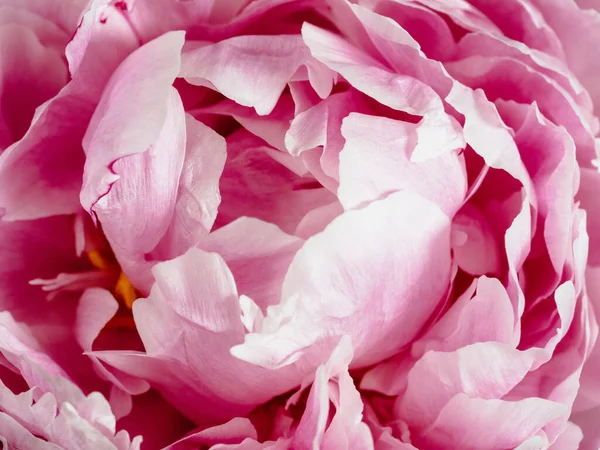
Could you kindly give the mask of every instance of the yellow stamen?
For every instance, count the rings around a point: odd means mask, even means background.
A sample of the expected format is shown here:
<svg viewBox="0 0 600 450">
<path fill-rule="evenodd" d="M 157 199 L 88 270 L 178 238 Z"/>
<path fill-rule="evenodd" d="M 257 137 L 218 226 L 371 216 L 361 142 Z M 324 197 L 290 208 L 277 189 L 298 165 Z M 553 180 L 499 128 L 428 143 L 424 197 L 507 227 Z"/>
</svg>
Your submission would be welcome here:
<svg viewBox="0 0 600 450">
<path fill-rule="evenodd" d="M 123 300 L 124 303 L 127 308 L 131 309 L 134 302 L 138 296 L 134 287 L 125 274 L 121 272 L 117 281 L 114 287 L 114 292 L 116 296 Z"/>
<path fill-rule="evenodd" d="M 110 261 L 98 250 L 91 250 L 86 253 L 91 264 L 96 268 L 102 271 L 106 271 L 110 270 L 111 266 Z"/>
</svg>

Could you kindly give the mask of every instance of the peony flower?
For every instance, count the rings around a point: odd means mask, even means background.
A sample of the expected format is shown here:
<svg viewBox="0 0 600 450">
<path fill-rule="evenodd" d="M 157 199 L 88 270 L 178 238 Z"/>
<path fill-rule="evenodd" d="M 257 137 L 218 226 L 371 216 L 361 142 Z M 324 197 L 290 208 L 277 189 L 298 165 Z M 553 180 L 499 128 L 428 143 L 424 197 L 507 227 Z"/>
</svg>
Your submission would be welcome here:
<svg viewBox="0 0 600 450">
<path fill-rule="evenodd" d="M 33 449 L 423 449 L 597 449 L 600 445 L 600 352 L 596 315 L 600 306 L 600 173 L 598 169 L 600 8 L 594 1 L 548 0 L 465 1 L 405 0 L 157 0 L 41 2 L 3 2 L 0 28 L 3 114 L 0 119 L 0 262 L 0 435 L 8 448 Z"/>
</svg>

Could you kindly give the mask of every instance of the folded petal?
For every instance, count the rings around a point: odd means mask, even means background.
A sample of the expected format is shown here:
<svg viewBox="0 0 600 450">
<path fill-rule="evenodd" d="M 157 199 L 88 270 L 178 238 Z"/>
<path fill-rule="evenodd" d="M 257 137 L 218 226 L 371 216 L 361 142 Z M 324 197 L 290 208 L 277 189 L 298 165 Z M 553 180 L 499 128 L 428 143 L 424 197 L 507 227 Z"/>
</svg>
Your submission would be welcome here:
<svg viewBox="0 0 600 450">
<path fill-rule="evenodd" d="M 466 175 L 461 157 L 452 148 L 452 144 L 447 144 L 448 152 L 419 162 L 411 162 L 411 155 L 418 142 L 417 125 L 383 118 L 353 113 L 344 119 L 341 131 L 346 142 L 340 154 L 340 184 L 338 196 L 344 208 L 351 209 L 395 191 L 406 190 L 414 192 L 437 204 L 451 218 L 462 204 L 466 191 Z M 455 146 L 457 150 L 463 145 L 462 138 L 457 134 Z M 439 131 L 434 127 L 427 130 L 430 136 Z"/>
<path fill-rule="evenodd" d="M 463 347 L 453 352 L 429 351 L 418 361 L 408 375 L 407 390 L 397 403 L 397 412 L 412 428 L 421 429 L 434 423 L 438 415 L 453 397 L 459 394 L 463 394 L 470 398 L 489 399 L 500 399 L 522 380 L 533 366 L 534 358 L 532 353 L 520 352 L 509 345 L 493 342 L 485 342 Z"/>
<path fill-rule="evenodd" d="M 306 66 L 309 80 L 319 95 L 324 99 L 329 93 L 332 86 L 332 77 L 324 69 L 321 64 L 314 60 L 299 36 L 289 35 L 280 36 L 240 36 L 184 52 L 182 56 L 182 66 L 179 75 L 192 84 L 207 85 L 213 87 L 227 97 L 244 106 L 254 107 L 259 116 L 269 114 L 274 108 L 287 84 L 302 66 Z"/>
<path fill-rule="evenodd" d="M 461 296 L 431 329 L 413 345 L 412 351 L 414 355 L 425 353 L 427 350 L 452 351 L 481 342 L 496 342 L 516 345 L 514 330 L 514 315 L 511 303 L 504 287 L 499 280 L 482 276 L 476 282 L 476 292 L 472 299 L 470 289 L 466 295 Z"/>
<path fill-rule="evenodd" d="M 201 445 L 207 446 L 239 444 L 248 439 L 256 440 L 257 436 L 256 431 L 250 420 L 246 418 L 237 417 L 223 424 L 192 433 L 165 448 L 164 450 L 193 450 L 197 448 Z"/>
<path fill-rule="evenodd" d="M 183 32 L 173 32 L 164 35 L 140 48 L 129 56 L 112 75 L 88 128 L 84 140 L 86 159 L 83 188 L 81 194 L 81 202 L 85 209 L 90 210 L 100 198 L 108 192 L 110 185 L 118 179 L 110 169 L 111 164 L 124 157 L 142 153 L 155 143 L 163 130 L 166 134 L 173 131 L 164 125 L 169 111 L 170 102 L 174 102 L 171 86 L 179 69 L 180 53 L 183 43 Z"/>
<path fill-rule="evenodd" d="M 270 309 L 264 321 L 262 333 L 248 334 L 244 344 L 231 349 L 237 357 L 267 367 L 285 366 L 300 358 L 315 343 L 323 340 L 322 346 L 341 334 L 350 334 L 355 352 L 354 366 L 368 365 L 390 356 L 411 341 L 435 308 L 447 289 L 450 273 L 449 244 L 449 219 L 436 205 L 408 191 L 401 191 L 359 210 L 346 212 L 332 221 L 324 231 L 310 238 L 294 258 L 283 285 L 282 302 Z M 409 324 L 398 328 L 398 323 Z"/>
<path fill-rule="evenodd" d="M 217 215 L 217 209 L 220 203 L 219 182 L 226 159 L 226 147 L 225 140 L 211 129 L 189 115 L 186 115 L 186 150 L 180 177 L 173 217 L 168 229 L 159 246 L 158 253 L 165 253 L 161 259 L 169 259 L 180 255 L 199 242 L 211 229 Z"/>
<path fill-rule="evenodd" d="M 258 405 L 298 385 L 309 368 L 291 367 L 282 371 L 269 371 L 234 358 L 229 351 L 231 347 L 242 342 L 245 332 L 239 300 L 233 276 L 220 256 L 197 249 L 191 249 L 183 255 L 173 260 L 155 265 L 153 270 L 156 281 L 148 298 L 136 301 L 132 307 L 137 328 L 147 353 L 123 351 L 100 351 L 92 353 L 104 362 L 126 373 L 146 380 L 161 392 L 167 400 L 199 425 L 214 425 L 245 414 Z M 202 274 L 202 283 L 198 283 L 198 274 Z"/>
<path fill-rule="evenodd" d="M 292 438 L 291 446 L 295 448 L 318 448 L 326 450 L 341 449 L 351 449 L 364 450 L 373 449 L 373 440 L 369 428 L 362 421 L 363 403 L 347 370 L 353 356 L 351 342 L 349 336 L 344 336 L 334 350 L 328 361 L 317 369 L 312 386 L 307 399 L 305 410 Z M 330 423 L 327 423 L 330 412 L 330 398 L 336 409 Z M 335 376 L 339 377 L 337 383 L 332 381 Z M 337 389 L 330 386 L 331 381 L 336 385 Z"/>
</svg>

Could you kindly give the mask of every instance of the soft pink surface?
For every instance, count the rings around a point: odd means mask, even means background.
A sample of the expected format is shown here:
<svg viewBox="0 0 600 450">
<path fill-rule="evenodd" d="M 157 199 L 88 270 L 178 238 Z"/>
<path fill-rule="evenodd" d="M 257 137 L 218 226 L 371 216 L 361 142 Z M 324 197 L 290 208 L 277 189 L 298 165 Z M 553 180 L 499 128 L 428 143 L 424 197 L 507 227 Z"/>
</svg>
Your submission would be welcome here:
<svg viewBox="0 0 600 450">
<path fill-rule="evenodd" d="M 0 9 L 0 436 L 13 449 L 316 449 L 596 450 L 600 444 L 600 347 L 597 343 L 600 308 L 600 176 L 597 160 L 600 125 L 600 4 L 594 0 L 350 0 L 130 0 L 4 1 Z"/>
</svg>

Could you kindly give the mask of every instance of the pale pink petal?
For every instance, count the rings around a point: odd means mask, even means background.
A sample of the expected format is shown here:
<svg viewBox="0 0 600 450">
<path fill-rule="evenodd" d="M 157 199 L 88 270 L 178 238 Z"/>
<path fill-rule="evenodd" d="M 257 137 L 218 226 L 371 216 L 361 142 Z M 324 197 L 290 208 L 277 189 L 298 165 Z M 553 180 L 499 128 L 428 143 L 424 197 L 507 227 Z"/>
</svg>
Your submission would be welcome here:
<svg viewBox="0 0 600 450">
<path fill-rule="evenodd" d="M 45 0 L 5 0 L 2 5 L 4 8 L 17 10 L 17 12 L 26 13 L 37 16 L 38 19 L 43 19 L 47 28 L 51 25 L 64 33 L 63 37 L 68 39 L 77 26 L 87 4 L 87 0 L 67 0 L 58 5 L 49 5 Z"/>
<path fill-rule="evenodd" d="M 416 78 L 391 72 L 383 65 L 369 55 L 363 52 L 338 36 L 309 24 L 304 24 L 302 32 L 303 39 L 314 57 L 331 69 L 339 73 L 355 88 L 384 105 L 417 116 L 424 116 L 422 123 L 423 127 L 419 127 L 419 139 L 416 147 L 411 155 L 411 160 L 422 160 L 456 148 L 454 141 L 449 136 L 455 137 L 460 130 L 455 120 L 444 112 L 442 100 L 430 86 Z M 436 124 L 442 133 L 430 135 L 427 131 L 430 124 Z M 451 146 L 443 145 L 448 142 L 452 142 Z M 432 155 L 432 149 L 436 150 Z"/>
<path fill-rule="evenodd" d="M 415 2 L 398 2 L 378 1 L 373 11 L 398 23 L 418 44 L 423 54 L 435 61 L 444 61 L 450 58 L 455 51 L 455 40 L 449 25 L 442 16 L 432 9 Z M 377 22 L 366 22 L 363 15 L 363 24 L 368 27 L 371 37 L 378 27 L 369 27 L 369 23 L 373 24 Z M 354 8 L 355 14 L 360 15 L 358 8 Z M 387 59 L 391 54 L 383 54 Z M 459 12 L 455 9 L 451 12 Z M 414 44 L 409 44 L 416 48 Z"/>
<path fill-rule="evenodd" d="M 319 95 L 324 98 L 329 94 L 332 84 L 331 76 L 324 72 L 321 64 L 311 58 L 310 53 L 299 36 L 289 35 L 279 36 L 240 36 L 184 52 L 182 56 L 182 66 L 179 75 L 192 84 L 206 85 L 206 82 L 227 97 L 244 106 L 253 107 L 259 115 L 267 115 L 273 110 L 280 96 L 287 84 L 301 67 L 306 66 L 308 70 L 308 78 Z"/>
<path fill-rule="evenodd" d="M 485 161 L 488 166 L 505 171 L 521 182 L 526 190 L 530 201 L 534 206 L 536 201 L 531 181 L 520 158 L 517 146 L 508 128 L 502 120 L 496 108 L 486 97 L 485 93 L 479 89 L 474 91 L 459 83 L 455 82 L 451 91 L 445 100 L 464 116 L 465 122 L 463 128 L 464 137 L 466 141 Z"/>
<path fill-rule="evenodd" d="M 352 338 L 355 355 L 354 366 L 368 365 L 390 356 L 412 340 L 444 295 L 450 275 L 449 242 L 449 219 L 434 204 L 406 190 L 391 195 L 360 210 L 346 212 L 332 221 L 325 231 L 310 238 L 294 258 L 283 285 L 282 302 L 270 309 L 265 319 L 262 333 L 247 335 L 244 345 L 233 347 L 232 352 L 239 358 L 268 367 L 285 366 L 300 358 L 307 349 L 321 339 L 325 344 L 341 334 L 349 334 Z M 414 309 L 414 299 L 418 299 L 419 307 Z M 397 327 L 399 322 L 410 325 Z M 430 280 L 423 285 L 422 279 Z"/>
<path fill-rule="evenodd" d="M 341 93 L 334 94 L 318 104 L 295 116 L 285 136 L 285 147 L 291 154 L 296 156 L 306 151 L 319 146 L 323 147 L 323 152 L 320 161 L 324 173 L 336 180 L 339 180 L 339 154 L 344 144 L 344 139 L 340 131 L 343 119 L 352 111 L 359 111 L 366 106 L 364 101 L 354 90 Z"/>
<path fill-rule="evenodd" d="M 465 0 L 421 0 L 420 3 L 433 10 L 446 15 L 452 19 L 455 23 L 466 30 L 475 31 L 484 31 L 491 34 L 498 35 L 503 34 L 500 30 L 489 17 L 484 14 L 478 9 Z"/>
<path fill-rule="evenodd" d="M 424 354 L 427 350 L 452 351 L 480 342 L 496 342 L 516 345 L 514 330 L 514 315 L 512 305 L 504 287 L 497 279 L 484 277 L 477 279 L 476 294 L 471 298 L 472 290 L 467 290 L 467 295 L 463 295 L 422 338 L 413 345 L 412 351 L 413 355 Z"/>
<path fill-rule="evenodd" d="M 160 259 L 169 259 L 180 255 L 196 244 L 210 231 L 217 215 L 217 209 L 221 200 L 219 190 L 219 179 L 222 173 L 226 157 L 226 147 L 225 140 L 215 132 L 187 114 L 186 119 L 186 150 L 180 177 L 174 213 L 167 231 L 160 244 L 160 252 L 164 249 L 165 257 Z"/>
<path fill-rule="evenodd" d="M 588 409 L 600 404 L 600 379 L 597 374 L 600 373 L 600 346 L 596 343 L 585 364 L 580 378 L 581 386 L 575 407 L 579 410 L 584 409 Z M 596 317 L 600 315 L 600 268 L 594 267 L 589 267 L 586 271 L 586 289 L 588 293 L 590 302 L 590 306 L 593 310 Z"/>
<path fill-rule="evenodd" d="M 563 49 L 560 41 L 554 31 L 548 24 L 538 9 L 533 6 L 530 2 L 519 0 L 510 0 L 501 5 L 483 1 L 484 0 L 470 0 L 471 4 L 478 9 L 493 21 L 496 26 L 501 30 L 503 35 L 515 41 L 522 42 L 531 48 L 539 50 L 562 59 L 564 55 Z"/>
<path fill-rule="evenodd" d="M 418 361 L 408 375 L 408 383 L 406 391 L 397 404 L 397 413 L 412 427 L 421 429 L 434 423 L 437 416 L 455 395 L 464 394 L 470 398 L 491 399 L 500 399 L 522 380 L 533 365 L 534 359 L 533 354 L 519 351 L 506 344 L 491 342 L 483 342 L 460 348 L 452 352 L 429 351 Z"/>
<path fill-rule="evenodd" d="M 452 86 L 452 81 L 439 62 L 427 58 L 420 50 L 420 46 L 409 32 L 389 17 L 379 14 L 359 5 L 352 5 L 353 11 L 362 24 L 374 45 L 395 72 L 405 74 L 421 81 L 429 86 L 443 98 L 447 95 Z"/>
<path fill-rule="evenodd" d="M 463 144 L 459 136 L 454 144 L 447 143 L 448 152 L 420 162 L 411 162 L 411 155 L 419 141 L 418 126 L 407 122 L 396 121 L 384 118 L 352 113 L 343 120 L 342 133 L 346 142 L 340 154 L 340 186 L 337 195 L 345 209 L 351 209 L 395 191 L 408 190 L 417 193 L 435 203 L 451 218 L 462 204 L 466 191 L 466 176 L 462 159 L 452 147 L 459 149 Z M 440 131 L 436 127 L 428 129 L 429 136 L 434 135 Z"/>
<path fill-rule="evenodd" d="M 580 450 L 596 450 L 600 445 L 600 430 L 598 427 L 598 417 L 600 413 L 600 406 L 586 411 L 576 413 L 571 416 L 571 420 L 583 431 L 583 439 L 579 447 Z"/>
<path fill-rule="evenodd" d="M 479 33 L 473 33 L 465 36 L 458 45 L 457 50 L 460 59 L 476 55 L 487 56 L 485 57 L 503 56 L 517 59 L 554 80 L 571 95 L 579 107 L 586 120 L 593 129 L 597 128 L 593 114 L 593 104 L 588 92 L 584 88 L 576 77 L 572 74 L 563 60 L 527 46 L 521 42 L 508 39 L 502 37 Z"/>
<path fill-rule="evenodd" d="M 312 236 L 323 231 L 329 223 L 343 212 L 343 206 L 337 201 L 315 209 L 306 214 L 306 215 L 301 221 L 296 228 L 295 235 L 303 239 L 307 239 Z"/>
<path fill-rule="evenodd" d="M 35 436 L 30 432 L 20 423 L 14 418 L 7 414 L 2 412 L 0 415 L 0 442 L 4 446 L 1 448 L 8 448 L 8 441 L 12 447 L 21 450 L 64 450 L 62 447 Z"/>
<path fill-rule="evenodd" d="M 18 368 L 32 390 L 16 396 L 4 387 L 0 407 L 22 422 L 33 434 L 41 436 L 67 450 L 74 449 L 90 450 L 98 448 L 125 450 L 129 448 L 129 437 L 121 433 L 115 435 L 116 421 L 105 398 L 97 391 L 86 396 L 79 387 L 63 375 L 61 369 L 49 358 L 38 350 L 38 346 L 31 333 L 25 326 L 17 324 L 4 314 L 2 318 L 2 329 L 0 346 L 3 354 Z M 74 436 L 84 432 L 86 438 L 75 441 Z M 118 442 L 125 443 L 126 446 L 114 445 Z"/>
<path fill-rule="evenodd" d="M 86 155 L 84 182 L 81 194 L 81 202 L 85 209 L 90 210 L 97 201 L 108 192 L 110 185 L 118 179 L 109 168 L 114 162 L 126 156 L 135 155 L 145 151 L 156 142 L 164 128 L 170 106 L 174 108 L 173 90 L 171 86 L 179 69 L 181 48 L 183 44 L 183 32 L 171 32 L 145 45 L 134 52 L 124 61 L 112 75 L 88 128 L 84 140 Z M 166 128 L 165 133 L 172 131 Z"/>
<path fill-rule="evenodd" d="M 238 292 L 249 297 L 258 304 L 261 310 L 265 313 L 268 306 L 279 303 L 283 281 L 293 257 L 303 244 L 303 240 L 286 234 L 274 225 L 253 218 L 243 217 L 212 233 L 201 240 L 198 247 L 206 251 L 218 253 L 227 264 L 234 278 Z"/>
<path fill-rule="evenodd" d="M 555 418 L 568 415 L 568 409 L 563 405 L 539 398 L 530 398 L 515 402 L 492 399 L 471 398 L 464 394 L 458 394 L 443 409 L 433 425 L 423 432 L 422 445 L 428 448 L 447 448 L 447 446 L 468 450 L 495 449 L 514 448 L 536 433 Z"/>
<path fill-rule="evenodd" d="M 561 273 L 567 257 L 567 252 L 569 245 L 569 234 L 572 224 L 569 218 L 573 216 L 574 205 L 573 198 L 579 183 L 579 175 L 576 166 L 574 143 L 569 134 L 562 128 L 555 126 L 542 115 L 535 103 L 528 108 L 521 124 L 516 130 L 515 140 L 525 166 L 532 179 L 537 196 L 540 216 L 544 218 L 543 226 L 544 237 L 547 249 L 552 265 L 557 273 Z"/>
<path fill-rule="evenodd" d="M 440 99 L 430 87 L 413 78 L 397 74 L 391 72 L 375 59 L 334 34 L 309 24 L 304 24 L 302 32 L 302 36 L 312 55 L 331 69 L 341 74 L 354 87 L 384 104 L 393 108 L 405 111 L 411 114 L 420 115 L 438 110 L 442 107 Z M 390 92 L 396 92 L 394 96 L 385 95 Z"/>
<path fill-rule="evenodd" d="M 228 351 L 231 347 L 242 342 L 245 332 L 239 300 L 233 277 L 222 258 L 214 253 L 207 253 L 197 249 L 191 249 L 182 256 L 170 261 L 156 265 L 153 270 L 156 281 L 148 298 L 136 301 L 132 307 L 137 328 L 147 353 L 110 351 L 94 352 L 94 355 L 106 363 L 126 373 L 146 380 L 163 394 L 166 399 L 199 425 L 213 425 L 247 413 L 256 406 L 298 385 L 301 379 L 311 368 L 291 367 L 283 371 L 269 371 L 234 358 Z M 202 274 L 202 283 L 198 283 L 198 274 Z"/>
<path fill-rule="evenodd" d="M 549 448 L 549 450 L 574 449 L 579 449 L 583 436 L 582 430 L 575 424 L 569 421 L 565 430 L 563 431 Z"/>
<path fill-rule="evenodd" d="M 500 251 L 498 242 L 486 216 L 475 206 L 471 204 L 467 204 L 456 213 L 452 225 L 453 233 L 462 233 L 464 238 L 453 243 L 453 253 L 455 261 L 461 269 L 470 274 L 476 276 L 487 274 L 500 275 L 502 266 Z"/>
<path fill-rule="evenodd" d="M 302 417 L 294 433 L 291 446 L 297 448 L 344 449 L 352 449 L 362 450 L 373 449 L 373 440 L 369 429 L 366 424 L 362 423 L 362 414 L 363 406 L 362 401 L 347 371 L 353 355 L 351 342 L 349 336 L 344 336 L 333 351 L 328 361 L 317 369 Z M 330 401 L 336 409 L 331 422 L 327 424 L 330 411 Z M 335 383 L 337 388 L 332 388 L 330 383 Z M 337 376 L 337 384 L 332 380 Z"/>
<path fill-rule="evenodd" d="M 407 377 L 414 364 L 415 361 L 408 352 L 403 352 L 370 368 L 363 377 L 360 383 L 360 387 L 361 391 L 370 391 L 382 394 L 386 396 L 393 397 L 403 393 L 407 385 Z"/>
</svg>

